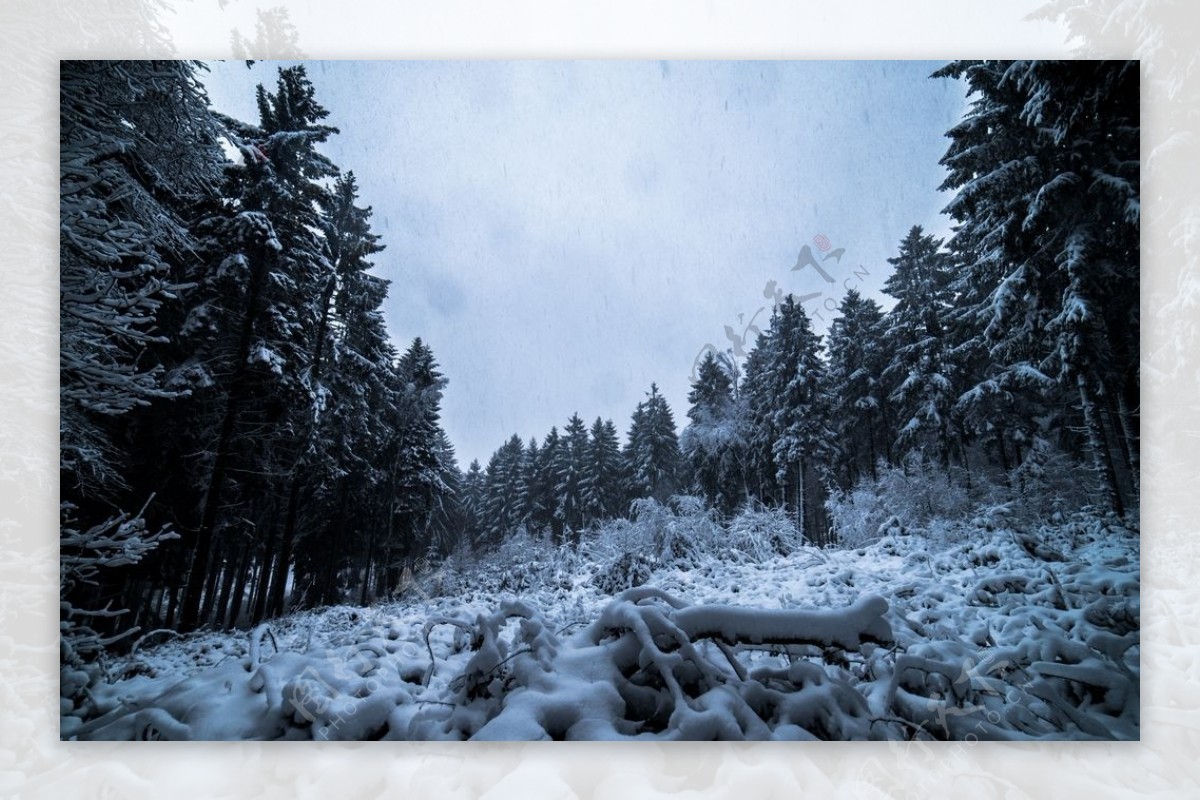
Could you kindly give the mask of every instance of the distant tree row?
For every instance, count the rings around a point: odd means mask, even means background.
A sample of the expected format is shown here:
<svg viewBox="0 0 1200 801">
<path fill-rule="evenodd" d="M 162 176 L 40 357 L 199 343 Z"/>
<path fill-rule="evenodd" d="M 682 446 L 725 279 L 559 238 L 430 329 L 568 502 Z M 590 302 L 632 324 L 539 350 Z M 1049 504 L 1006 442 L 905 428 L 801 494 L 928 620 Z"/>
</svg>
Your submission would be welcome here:
<svg viewBox="0 0 1200 801">
<path fill-rule="evenodd" d="M 459 497 L 463 514 L 461 543 L 484 548 L 493 547 L 520 529 L 537 536 L 550 534 L 557 543 L 577 542 L 582 530 L 599 522 L 628 515 L 631 500 L 650 497 L 662 502 L 685 487 L 676 426 L 671 409 L 654 384 L 644 401 L 637 404 L 623 448 L 613 421 L 598 418 L 589 426 L 575 413 L 560 434 L 556 426 L 540 442 L 532 437 L 526 445 L 516 433 L 492 455 L 485 470 L 474 460 L 463 479 Z"/>
</svg>

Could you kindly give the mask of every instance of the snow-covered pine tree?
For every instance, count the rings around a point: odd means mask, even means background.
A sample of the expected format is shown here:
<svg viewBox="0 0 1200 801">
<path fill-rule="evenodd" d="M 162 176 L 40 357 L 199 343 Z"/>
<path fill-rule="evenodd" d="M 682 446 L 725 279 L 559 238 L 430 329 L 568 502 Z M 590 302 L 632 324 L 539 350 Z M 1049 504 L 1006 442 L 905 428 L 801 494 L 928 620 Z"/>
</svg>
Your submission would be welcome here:
<svg viewBox="0 0 1200 801">
<path fill-rule="evenodd" d="M 609 519 L 619 516 L 623 511 L 623 462 L 616 428 L 611 420 L 605 421 L 598 416 L 590 428 L 590 437 L 587 444 L 582 482 L 582 495 L 584 516 L 590 522 Z"/>
<path fill-rule="evenodd" d="M 433 507 L 425 534 L 423 548 L 426 560 L 439 560 L 454 550 L 460 542 L 462 523 L 460 500 L 464 477 L 458 466 L 453 446 L 444 430 L 438 429 L 437 450 L 440 479 L 445 489 L 434 496 Z"/>
<path fill-rule="evenodd" d="M 662 503 L 678 490 L 682 460 L 673 415 L 668 403 L 659 392 L 656 384 L 652 384 L 647 400 L 639 403 L 634 411 L 624 453 L 629 479 L 630 499 L 652 498 Z"/>
<path fill-rule="evenodd" d="M 397 585 L 403 568 L 402 561 L 417 557 L 435 507 L 449 489 L 442 480 L 446 468 L 440 423 L 440 404 L 446 381 L 439 370 L 431 349 L 417 336 L 395 366 L 398 395 L 397 413 L 392 423 L 393 438 L 387 451 L 392 471 L 389 480 L 391 507 L 388 515 L 385 557 L 388 572 L 386 582 L 389 590 Z"/>
<path fill-rule="evenodd" d="M 779 307 L 773 309 L 769 325 L 757 339 L 746 359 L 740 393 L 740 401 L 745 428 L 745 477 L 749 495 L 766 505 L 776 505 L 783 502 L 775 486 L 776 469 L 773 445 L 777 435 L 772 411 L 769 367 L 775 355 L 777 337 L 774 333 L 778 325 Z"/>
<path fill-rule="evenodd" d="M 154 399 L 178 397 L 179 392 L 165 386 L 156 347 L 166 341 L 159 319 L 160 307 L 184 288 L 181 265 L 197 246 L 184 218 L 193 207 L 211 196 L 219 179 L 217 129 L 196 76 L 197 64 L 177 61 L 63 61 L 60 67 L 60 450 L 64 497 L 77 504 L 89 497 L 112 494 L 123 485 L 112 428 L 118 418 Z"/>
<path fill-rule="evenodd" d="M 997 369 L 989 379 L 1003 381 L 1005 372 L 1029 375 L 1031 369 L 1075 391 L 1093 465 L 1114 510 L 1123 511 L 1122 471 L 1136 495 L 1138 360 L 1138 243 L 1140 231 L 1139 156 L 1139 102 L 1137 62 L 962 62 L 954 62 L 934 74 L 965 79 L 975 98 L 965 119 L 948 133 L 952 142 L 942 162 L 951 170 L 943 188 L 958 190 L 947 211 L 961 222 L 954 236 L 955 248 L 969 255 L 968 276 L 982 291 L 972 302 Z"/>
<path fill-rule="evenodd" d="M 519 436 L 515 434 L 494 453 L 487 468 L 485 480 L 485 499 L 482 547 L 496 547 L 517 530 L 521 522 L 522 512 L 520 504 L 524 447 Z"/>
<path fill-rule="evenodd" d="M 462 520 L 462 534 L 465 544 L 473 545 L 479 541 L 483 528 L 485 505 L 485 478 L 483 470 L 478 460 L 473 459 L 463 477 L 459 503 Z"/>
<path fill-rule="evenodd" d="M 384 250 L 370 226 L 371 208 L 359 208 L 357 185 L 352 172 L 337 178 L 321 212 L 325 241 L 333 268 L 318 298 L 320 317 L 313 339 L 308 381 L 314 397 L 313 418 L 303 433 L 309 440 L 291 474 L 286 510 L 294 511 L 293 526 L 303 524 L 311 532 L 296 543 L 296 586 L 309 588 L 300 605 L 311 605 L 325 598 L 331 603 L 337 569 L 353 567 L 354 544 L 369 537 L 370 506 L 382 520 L 374 500 L 385 483 L 386 472 L 378 458 L 386 449 L 389 413 L 398 401 L 389 380 L 395 354 L 380 312 L 389 283 L 368 273 L 374 265 L 370 257 Z M 299 492 L 312 496 L 300 517 Z M 345 511 L 353 503 L 355 515 Z"/>
<path fill-rule="evenodd" d="M 1027 130 L 1011 124 L 1010 116 L 1018 114 L 1023 101 L 1016 85 L 999 86 L 1005 68 L 1001 62 L 993 62 L 976 73 L 974 79 L 991 87 L 973 102 L 970 113 L 947 134 L 953 142 L 941 162 L 951 170 L 943 189 L 960 186 L 960 193 L 945 210 L 961 221 L 948 245 L 956 271 L 951 287 L 956 304 L 944 318 L 962 391 L 954 410 L 966 433 L 994 453 L 994 459 L 1005 472 L 1020 463 L 1023 449 L 1030 443 L 1037 420 L 1056 414 L 1066 401 L 1056 383 L 1042 372 L 1045 331 L 1055 312 L 1045 302 L 1040 271 L 1012 261 L 1008 255 L 1027 246 L 1020 242 L 1028 236 L 1019 223 L 1025 214 L 1023 197 L 1031 186 L 1013 193 L 1014 188 L 1030 184 L 1037 167 Z M 997 172 L 997 164 L 1009 165 Z"/>
<path fill-rule="evenodd" d="M 536 437 L 530 437 L 522 456 L 521 475 L 518 503 L 520 511 L 520 520 L 530 534 L 540 534 L 538 524 L 540 495 L 539 472 L 541 453 Z"/>
<path fill-rule="evenodd" d="M 556 476 L 560 458 L 560 452 L 564 447 L 562 438 L 554 425 L 544 439 L 538 457 L 533 464 L 534 484 L 527 492 L 529 516 L 533 524 L 533 530 L 538 533 L 550 531 L 554 542 L 561 542 L 563 535 L 562 519 L 556 514 L 558 503 L 555 488 L 557 483 Z"/>
<path fill-rule="evenodd" d="M 963 439 L 964 447 L 970 443 L 978 444 L 991 463 L 998 465 L 1006 476 L 1020 465 L 1030 446 L 1051 429 L 1068 431 L 1070 398 L 1065 396 L 1060 386 L 1031 363 L 1032 354 L 1027 350 L 1008 350 L 1011 360 L 1001 358 L 1002 351 L 991 346 L 978 313 L 980 299 L 987 296 L 988 290 L 970 279 L 970 269 L 963 269 L 952 284 L 956 295 L 955 305 L 944 318 L 950 345 L 948 357 L 953 364 L 957 390 L 966 388 L 954 403 L 953 414 Z M 951 253 L 957 264 L 968 264 L 972 259 L 954 247 Z"/>
<path fill-rule="evenodd" d="M 584 481 L 589 440 L 587 426 L 576 412 L 569 420 L 563 432 L 562 441 L 554 467 L 554 493 L 556 501 L 555 516 L 561 521 L 564 533 L 577 543 L 586 521 L 585 514 Z"/>
<path fill-rule="evenodd" d="M 776 307 L 769 328 L 759 339 L 755 351 L 761 351 L 752 368 L 748 363 L 746 384 L 750 413 L 750 425 L 758 430 L 751 434 L 751 440 L 768 449 L 770 458 L 760 457 L 760 464 L 774 465 L 774 475 L 764 477 L 763 483 L 773 483 L 779 499 L 785 502 L 795 518 L 798 530 L 811 541 L 823 544 L 828 526 L 825 521 L 823 471 L 830 461 L 833 437 L 829 427 L 825 391 L 825 366 L 820 355 L 821 343 L 802 307 L 790 296 Z"/>
<path fill-rule="evenodd" d="M 280 69 L 275 93 L 258 86 L 259 125 L 253 126 L 225 120 L 243 155 L 244 163 L 227 169 L 226 207 L 200 223 L 204 254 L 210 266 L 186 326 L 197 356 L 177 376 L 195 387 L 216 390 L 219 408 L 201 514 L 192 542 L 191 566 L 180 614 L 180 627 L 191 630 L 201 622 L 201 602 L 212 571 L 212 552 L 237 439 L 243 449 L 241 469 L 290 474 L 303 455 L 318 397 L 311 383 L 314 353 L 312 338 L 322 316 L 320 301 L 333 269 L 322 235 L 320 207 L 329 197 L 324 181 L 338 174 L 335 166 L 315 148 L 337 130 L 320 122 L 329 114 L 320 104 L 302 66 Z M 271 563 L 270 592 L 255 603 L 255 618 L 261 617 L 269 596 L 271 609 L 280 610 L 295 533 L 294 511 L 279 516 L 276 548 L 268 548 L 264 558 Z M 273 453 L 276 464 L 263 464 L 263 453 Z"/>
<path fill-rule="evenodd" d="M 180 390 L 164 385 L 163 352 L 166 342 L 162 308 L 186 288 L 183 267 L 197 246 L 186 221 L 194 209 L 209 200 L 219 179 L 218 129 L 196 77 L 197 63 L 176 61 L 63 61 L 60 67 L 60 474 L 62 541 L 63 659 L 69 663 L 121 635 L 121 617 L 110 612 L 89 614 L 100 592 L 129 606 L 132 620 L 141 617 L 143 601 L 112 568 L 128 569 L 161 542 L 173 536 L 124 509 L 144 509 L 153 492 L 129 480 L 130 424 L 134 412 L 180 396 Z"/>
<path fill-rule="evenodd" d="M 690 421 L 680 437 L 680 450 L 696 490 L 703 495 L 709 504 L 724 514 L 731 514 L 744 500 L 743 462 L 745 457 L 744 422 L 741 413 L 742 407 L 735 403 L 733 381 L 710 350 L 702 361 L 688 396 L 690 407 L 687 414 Z"/>
<path fill-rule="evenodd" d="M 950 417 L 956 400 L 954 367 L 945 326 L 945 317 L 952 304 L 950 263 L 941 240 L 924 233 L 921 226 L 914 226 L 901 242 L 897 256 L 888 259 L 894 270 L 885 283 L 884 291 L 898 301 L 887 315 L 885 337 L 891 357 L 882 374 L 898 427 L 895 445 L 899 459 L 909 453 L 920 452 L 948 467 L 960 443 Z"/>
<path fill-rule="evenodd" d="M 852 289 L 846 293 L 839 307 L 839 315 L 831 324 L 828 336 L 828 382 L 830 422 L 840 453 L 833 471 L 843 489 L 851 488 L 864 474 L 876 478 L 877 461 L 890 458 L 891 444 L 889 403 L 883 390 L 882 375 L 888 360 L 889 343 L 884 336 L 884 316 L 879 304 Z"/>
</svg>

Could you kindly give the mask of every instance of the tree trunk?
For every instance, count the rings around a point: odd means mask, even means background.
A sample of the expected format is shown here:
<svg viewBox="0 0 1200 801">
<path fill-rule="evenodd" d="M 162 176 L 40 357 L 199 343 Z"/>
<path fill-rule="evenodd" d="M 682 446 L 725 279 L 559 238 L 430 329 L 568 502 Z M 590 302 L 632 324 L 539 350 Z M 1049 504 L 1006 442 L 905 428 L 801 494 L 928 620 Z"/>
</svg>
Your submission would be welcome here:
<svg viewBox="0 0 1200 801">
<path fill-rule="evenodd" d="M 296 538 L 301 485 L 311 443 L 320 430 L 320 420 L 314 407 L 313 416 L 309 417 L 299 441 L 299 448 L 289 478 L 288 501 L 278 557 L 276 564 L 269 607 L 270 614 L 274 616 L 283 614 L 287 580 Z M 315 391 L 319 389 L 325 349 L 325 341 L 337 276 L 336 269 L 329 277 L 322 295 L 321 310 L 312 351 L 310 375 L 311 384 Z"/>
<path fill-rule="evenodd" d="M 318 604 L 327 605 L 340 602 L 341 598 L 337 596 L 337 587 L 338 561 L 336 557 L 339 547 L 338 527 L 335 525 L 330 527 L 329 535 L 332 554 L 330 558 L 326 560 L 324 575 L 320 585 Z"/>
<path fill-rule="evenodd" d="M 168 609 L 164 624 L 164 628 L 174 628 L 176 624 L 178 608 L 178 602 L 180 594 L 180 586 L 174 585 L 169 588 L 168 595 Z"/>
<path fill-rule="evenodd" d="M 150 596 L 148 600 L 148 607 L 153 623 L 153 628 L 159 628 L 164 626 L 163 612 L 162 608 L 164 591 L 161 587 L 151 589 Z"/>
<path fill-rule="evenodd" d="M 210 622 L 215 606 L 217 590 L 221 576 L 228 569 L 225 563 L 224 545 L 219 544 L 213 558 L 213 567 L 209 572 L 209 577 L 205 586 L 199 622 L 203 625 Z"/>
<path fill-rule="evenodd" d="M 236 628 L 246 596 L 247 582 L 253 563 L 254 548 L 248 541 L 243 547 L 236 582 L 236 591 L 232 593 L 224 622 L 227 628 Z"/>
<path fill-rule="evenodd" d="M 207 575 L 213 533 L 219 508 L 219 500 L 225 481 L 234 429 L 244 394 L 238 382 L 234 387 L 228 399 L 202 514 L 201 522 L 196 535 L 181 614 L 180 627 L 185 632 L 194 629 L 198 625 L 200 599 Z M 235 377 L 244 371 L 240 370 L 235 371 Z"/>
<path fill-rule="evenodd" d="M 267 247 L 263 246 L 251 272 L 245 314 L 234 359 L 235 364 L 215 452 L 213 468 L 208 482 L 200 524 L 197 531 L 183 604 L 179 629 L 186 632 L 194 629 L 199 623 L 200 599 L 207 576 L 212 540 L 220 506 L 220 497 L 224 488 L 230 457 L 230 449 L 237 421 L 248 390 L 246 375 L 249 352 L 266 272 Z"/>
<path fill-rule="evenodd" d="M 1076 375 L 1085 427 L 1087 433 L 1089 448 L 1092 452 L 1094 469 L 1100 477 L 1107 504 L 1119 517 L 1124 517 L 1124 507 L 1110 452 L 1104 437 L 1104 433 L 1098 411 L 1088 389 L 1085 377 L 1081 373 Z"/>
<path fill-rule="evenodd" d="M 338 572 L 341 535 L 345 525 L 346 510 L 348 505 L 349 490 L 347 478 L 339 479 L 337 513 L 330 521 L 327 529 L 326 540 L 329 544 L 330 556 L 326 561 L 323 581 L 321 581 L 319 600 L 320 604 L 329 604 L 340 602 L 341 598 L 336 596 L 336 580 Z"/>
<path fill-rule="evenodd" d="M 372 526 L 368 541 L 368 552 L 363 572 L 360 602 L 361 606 L 367 606 L 370 599 L 370 592 L 373 563 L 375 558 L 376 536 L 376 527 Z"/>
<path fill-rule="evenodd" d="M 255 548 L 251 555 L 249 583 L 246 598 L 243 602 L 246 606 L 248 615 L 248 624 L 253 625 L 254 619 L 254 610 L 260 593 L 263 574 L 263 565 L 259 555 L 260 548 Z"/>
<path fill-rule="evenodd" d="M 226 628 L 226 621 L 230 598 L 234 584 L 238 579 L 245 549 L 245 544 L 235 550 L 230 545 L 227 549 L 229 555 L 224 573 L 219 595 L 214 610 L 214 614 L 208 619 L 210 623 L 220 629 Z"/>
<path fill-rule="evenodd" d="M 878 481 L 877 468 L 876 464 L 878 460 L 875 438 L 875 425 L 873 420 L 868 420 L 868 435 L 870 454 L 870 463 L 869 468 L 873 483 Z"/>
<path fill-rule="evenodd" d="M 1006 481 L 1011 487 L 1011 478 L 1010 474 L 1012 469 L 1008 458 L 1007 451 L 1004 442 L 1004 428 L 998 426 L 996 436 L 996 447 L 1000 464 L 1005 475 Z"/>
<path fill-rule="evenodd" d="M 276 537 L 277 531 L 276 527 L 270 526 L 270 533 L 265 545 L 259 570 L 251 617 L 251 625 L 256 625 L 264 619 L 266 611 L 272 567 L 275 560 Z"/>
<path fill-rule="evenodd" d="M 797 525 L 802 539 L 807 538 L 808 534 L 806 523 L 805 489 L 804 484 L 805 477 L 804 462 L 802 458 L 796 462 L 796 474 L 795 478 L 796 490 L 795 502 L 796 506 Z"/>
<path fill-rule="evenodd" d="M 1110 408 L 1100 407 L 1106 442 L 1116 443 L 1120 463 L 1113 464 L 1119 479 L 1122 473 L 1129 474 L 1129 483 L 1121 486 L 1136 491 L 1136 481 L 1132 467 L 1132 457 L 1128 449 L 1127 440 L 1121 431 L 1117 413 Z M 1116 471 L 1118 464 L 1121 469 Z"/>
<path fill-rule="evenodd" d="M 1126 455 L 1135 494 L 1140 494 L 1140 451 L 1138 434 L 1133 419 L 1125 391 L 1115 393 L 1118 404 L 1118 418 L 1120 425 L 1122 438 L 1125 445 L 1124 451 Z"/>
<path fill-rule="evenodd" d="M 300 499 L 300 481 L 294 474 L 290 488 L 280 545 L 277 555 L 268 606 L 268 617 L 283 615 L 287 583 L 294 546 Z M 300 469 L 298 463 L 293 471 Z"/>
<path fill-rule="evenodd" d="M 394 558 L 393 549 L 386 545 L 382 550 L 382 561 L 377 564 L 375 577 L 376 585 L 375 589 L 376 599 L 385 598 L 388 596 L 390 574 L 392 569 L 391 565 Z"/>
<path fill-rule="evenodd" d="M 957 438 L 957 442 L 960 461 L 965 473 L 966 487 L 969 492 L 972 488 L 973 477 L 966 446 L 962 438 Z"/>
</svg>

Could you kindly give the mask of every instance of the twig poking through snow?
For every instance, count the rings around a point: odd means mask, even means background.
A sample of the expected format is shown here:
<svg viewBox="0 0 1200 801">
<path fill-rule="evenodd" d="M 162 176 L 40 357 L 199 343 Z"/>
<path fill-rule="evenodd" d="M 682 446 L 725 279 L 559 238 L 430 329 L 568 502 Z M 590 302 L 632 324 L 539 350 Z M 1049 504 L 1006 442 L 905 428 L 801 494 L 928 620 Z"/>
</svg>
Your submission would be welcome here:
<svg viewBox="0 0 1200 801">
<path fill-rule="evenodd" d="M 144 641 L 153 636 L 159 634 L 169 634 L 173 638 L 177 638 L 183 635 L 173 629 L 160 628 L 148 632 L 137 639 L 132 645 L 130 653 L 131 656 L 136 655 L 137 651 Z"/>
<path fill-rule="evenodd" d="M 268 624 L 262 623 L 252 631 L 249 638 L 249 649 L 250 647 L 248 670 L 252 672 L 262 663 L 261 653 L 262 649 L 262 641 L 264 636 L 269 636 L 276 655 L 279 653 L 277 642 Z"/>
</svg>

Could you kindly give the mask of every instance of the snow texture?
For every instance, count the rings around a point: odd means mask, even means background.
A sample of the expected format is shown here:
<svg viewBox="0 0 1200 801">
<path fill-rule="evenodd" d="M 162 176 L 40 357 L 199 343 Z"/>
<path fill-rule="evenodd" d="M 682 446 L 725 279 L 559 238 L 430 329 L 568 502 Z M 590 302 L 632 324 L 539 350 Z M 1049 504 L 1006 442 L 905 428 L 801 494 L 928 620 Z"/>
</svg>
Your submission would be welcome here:
<svg viewBox="0 0 1200 801">
<path fill-rule="evenodd" d="M 137 648 L 110 666 L 108 681 L 94 688 L 97 717 L 61 719 L 65 739 L 477 739 L 510 740 L 571 739 L 1138 739 L 1139 731 L 1140 582 L 1138 533 L 1107 519 L 1081 515 L 1034 531 L 980 528 L 950 544 L 898 528 L 865 548 L 820 550 L 804 547 L 759 561 L 647 562 L 650 583 L 610 595 L 597 587 L 604 565 L 583 556 L 548 565 L 533 558 L 459 572 L 445 568 L 393 602 L 372 608 L 334 607 L 292 615 L 244 634 L 205 632 Z M 526 572 L 520 599 L 502 590 L 517 567 Z"/>
</svg>

